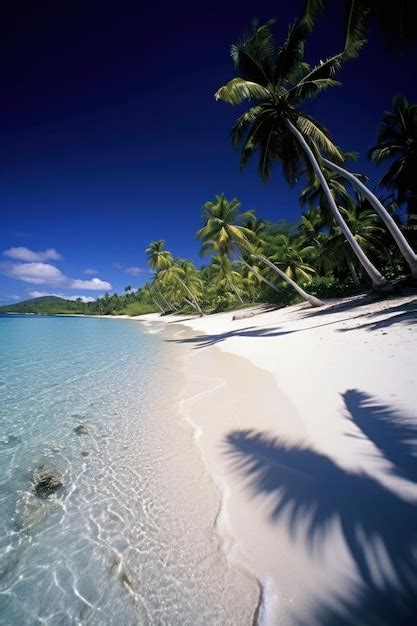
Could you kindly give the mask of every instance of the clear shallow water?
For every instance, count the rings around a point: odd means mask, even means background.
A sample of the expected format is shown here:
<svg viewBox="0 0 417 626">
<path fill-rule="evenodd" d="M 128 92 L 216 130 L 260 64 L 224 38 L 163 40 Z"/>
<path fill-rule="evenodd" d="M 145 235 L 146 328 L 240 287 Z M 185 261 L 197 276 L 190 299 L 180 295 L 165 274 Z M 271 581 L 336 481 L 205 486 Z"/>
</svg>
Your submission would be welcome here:
<svg viewBox="0 0 417 626">
<path fill-rule="evenodd" d="M 179 382 L 173 354 L 169 354 L 160 334 L 144 332 L 136 321 L 24 316 L 0 316 L 0 624 L 37 624 L 60 625 L 81 624 L 250 624 L 257 599 L 257 585 L 243 573 L 227 563 L 213 525 L 219 498 L 205 473 L 188 427 L 181 421 L 176 404 L 176 392 Z M 64 487 L 45 501 L 32 493 L 35 472 L 51 469 L 58 471 L 64 478 Z M 77 435 L 73 430 L 83 423 L 89 434 Z"/>
</svg>

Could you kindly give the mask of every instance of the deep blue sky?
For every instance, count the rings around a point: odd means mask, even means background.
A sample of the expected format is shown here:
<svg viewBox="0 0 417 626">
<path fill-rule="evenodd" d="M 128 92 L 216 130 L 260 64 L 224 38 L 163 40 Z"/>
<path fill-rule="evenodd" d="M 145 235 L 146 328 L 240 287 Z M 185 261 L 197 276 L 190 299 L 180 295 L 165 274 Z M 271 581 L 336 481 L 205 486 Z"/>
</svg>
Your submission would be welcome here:
<svg viewBox="0 0 417 626">
<path fill-rule="evenodd" d="M 248 27 L 251 19 L 277 17 L 276 35 L 279 41 L 303 4 L 302 0 L 253 3 L 211 1 L 206 7 L 193 2 L 170 4 L 129 2 L 90 2 L 28 3 L 16 3 L 1 20 L 3 96 L 0 100 L 2 164 L 1 172 L 0 303 L 27 297 L 31 291 L 92 296 L 101 295 L 105 289 L 86 289 L 93 285 L 75 282 L 95 277 L 112 284 L 112 291 L 142 284 L 150 274 L 130 275 L 125 268 L 146 268 L 144 250 L 149 240 L 164 238 L 173 254 L 199 260 L 195 232 L 200 226 L 201 204 L 220 192 L 239 197 L 244 208 L 255 208 L 262 218 L 296 220 L 300 214 L 296 189 L 287 188 L 278 165 L 269 184 L 259 182 L 255 163 L 240 173 L 237 154 L 229 143 L 229 132 L 238 111 L 212 98 L 216 89 L 234 75 L 228 49 Z M 374 27 L 360 59 L 347 65 L 340 74 L 343 86 L 320 95 L 309 108 L 332 132 L 336 142 L 344 148 L 362 153 L 358 167 L 376 181 L 380 172 L 366 160 L 367 149 L 374 142 L 377 124 L 398 91 L 417 101 L 415 50 L 401 55 L 387 51 Z M 341 0 L 333 0 L 307 44 L 307 58 L 311 63 L 339 50 L 343 42 Z M 37 276 L 44 268 L 20 268 L 22 262 L 44 263 L 59 268 L 61 274 L 46 268 L 42 282 L 32 283 L 17 278 Z M 22 250 L 5 257 L 3 251 L 22 246 L 36 252 L 54 248 L 63 259 L 52 253 L 34 256 Z"/>
</svg>

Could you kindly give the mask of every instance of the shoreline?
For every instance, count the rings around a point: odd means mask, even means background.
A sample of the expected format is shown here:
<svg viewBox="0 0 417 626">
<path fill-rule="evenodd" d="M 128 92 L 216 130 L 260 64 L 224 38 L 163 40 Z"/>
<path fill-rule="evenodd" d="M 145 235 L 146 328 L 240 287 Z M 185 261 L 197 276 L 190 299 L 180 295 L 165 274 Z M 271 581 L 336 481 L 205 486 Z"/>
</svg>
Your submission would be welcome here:
<svg viewBox="0 0 417 626">
<path fill-rule="evenodd" d="M 364 420 L 371 422 L 388 412 L 417 428 L 415 408 L 417 401 L 417 301 L 412 295 L 375 302 L 352 298 L 330 304 L 317 311 L 298 305 L 232 321 L 232 313 L 222 313 L 200 318 L 150 315 L 133 317 L 147 326 L 157 324 L 162 328 L 176 323 L 193 330 L 193 335 L 185 340 L 188 349 L 185 373 L 188 384 L 185 402 L 186 416 L 197 429 L 196 439 L 209 473 L 223 497 L 219 526 L 222 535 L 230 537 L 225 549 L 227 555 L 255 575 L 263 588 L 259 622 L 270 625 L 281 624 L 322 623 L 324 614 L 334 612 L 339 623 L 343 623 L 343 606 L 362 594 L 369 583 L 365 576 L 389 578 L 387 571 L 367 573 L 343 528 L 354 519 L 353 510 L 338 501 L 337 489 L 363 482 L 378 507 L 389 506 L 390 494 L 416 508 L 417 487 L 408 477 L 395 475 L 392 459 L 366 431 Z M 336 502 L 324 527 L 312 528 L 311 516 L 326 503 L 327 488 Z M 374 530 L 387 537 L 385 549 L 391 559 L 392 531 L 382 525 Z M 366 505 L 356 524 L 365 528 L 373 511 Z M 227 463 L 219 450 L 226 437 L 232 462 Z M 207 380 L 220 380 L 222 385 L 206 390 Z M 386 521 L 400 529 L 403 521 L 394 513 L 394 520 Z M 360 486 L 352 492 L 353 505 Z M 304 494 L 307 484 L 312 494 Z M 383 498 L 377 486 L 384 490 Z"/>
</svg>

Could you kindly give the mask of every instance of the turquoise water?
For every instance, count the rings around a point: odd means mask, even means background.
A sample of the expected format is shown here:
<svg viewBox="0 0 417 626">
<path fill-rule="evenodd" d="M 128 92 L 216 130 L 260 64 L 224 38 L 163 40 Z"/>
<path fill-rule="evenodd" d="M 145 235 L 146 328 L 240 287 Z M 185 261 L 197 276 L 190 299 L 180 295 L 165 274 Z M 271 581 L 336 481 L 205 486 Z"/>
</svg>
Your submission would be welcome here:
<svg viewBox="0 0 417 626">
<path fill-rule="evenodd" d="M 145 332 L 141 324 L 133 321 L 41 316 L 0 316 L 0 624 L 40 624 L 57 625 L 84 624 L 250 624 L 257 595 L 252 580 L 226 562 L 214 527 L 213 512 L 218 504 L 218 495 L 209 481 L 194 446 L 192 433 L 180 419 L 173 381 L 174 355 L 169 355 L 161 334 Z M 40 471 L 56 470 L 63 478 L 63 487 L 45 500 L 34 495 L 34 482 Z M 86 434 L 77 434 L 74 429 L 83 424 Z"/>
</svg>

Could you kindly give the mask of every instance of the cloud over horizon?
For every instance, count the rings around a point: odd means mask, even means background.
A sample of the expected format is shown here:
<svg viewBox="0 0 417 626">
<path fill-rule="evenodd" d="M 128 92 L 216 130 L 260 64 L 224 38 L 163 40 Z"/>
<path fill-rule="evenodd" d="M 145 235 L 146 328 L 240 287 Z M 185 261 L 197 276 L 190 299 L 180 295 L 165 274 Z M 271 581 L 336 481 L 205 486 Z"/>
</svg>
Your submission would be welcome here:
<svg viewBox="0 0 417 626">
<path fill-rule="evenodd" d="M 8 262 L 0 263 L 0 272 L 11 278 L 37 285 L 46 285 L 57 286 L 67 289 L 102 291 L 112 290 L 112 286 L 110 282 L 101 279 L 97 276 L 88 280 L 70 277 L 65 274 L 57 267 L 48 263 L 37 261 L 29 261 L 27 262 Z M 4 255 L 17 260 L 26 257 L 30 258 L 48 255 L 50 257 L 54 255 L 61 258 L 54 248 L 49 249 L 44 252 L 34 252 L 26 248 L 11 248 L 3 252 Z"/>
<path fill-rule="evenodd" d="M 108 290 L 112 288 L 112 285 L 108 282 L 100 279 L 96 277 L 90 280 L 74 279 L 71 283 L 70 287 L 74 289 L 103 290 Z"/>
<path fill-rule="evenodd" d="M 44 251 L 40 251 L 36 252 L 26 247 L 20 246 L 16 247 L 12 247 L 4 251 L 3 255 L 18 261 L 33 262 L 41 262 L 49 260 L 62 260 L 62 255 L 54 248 L 49 248 Z"/>
</svg>

